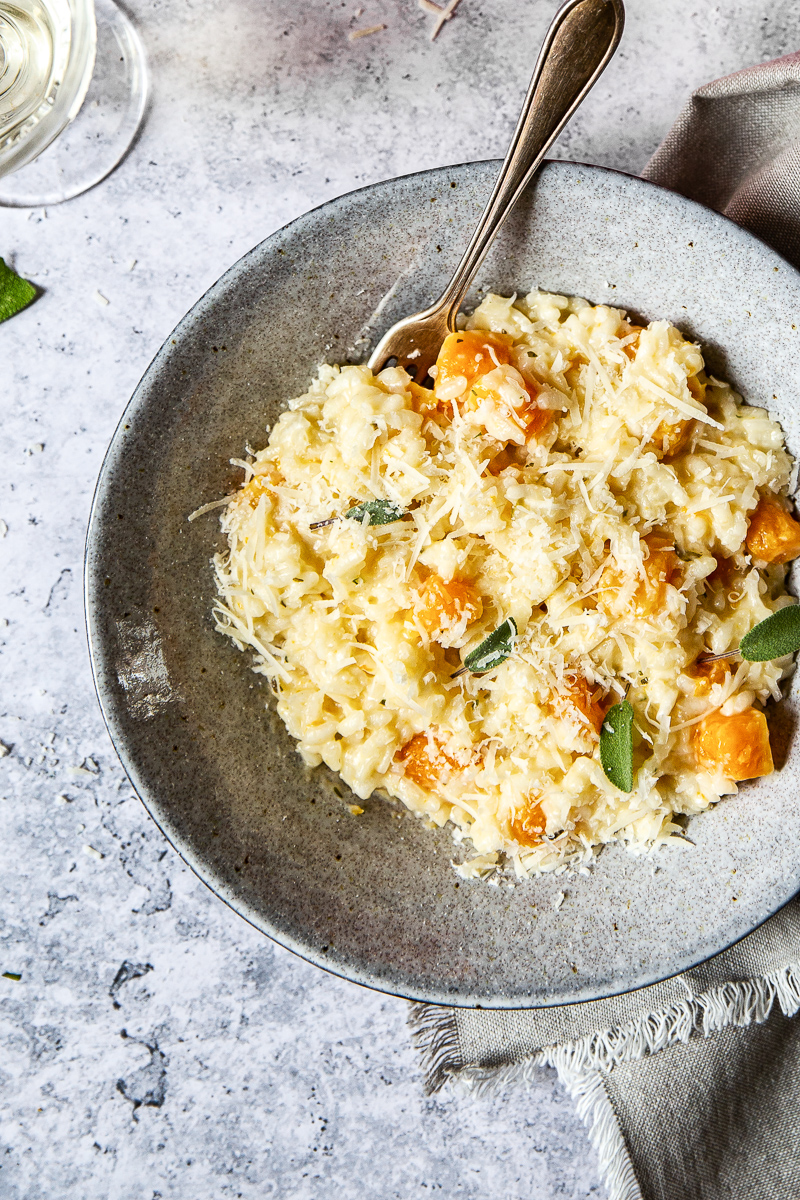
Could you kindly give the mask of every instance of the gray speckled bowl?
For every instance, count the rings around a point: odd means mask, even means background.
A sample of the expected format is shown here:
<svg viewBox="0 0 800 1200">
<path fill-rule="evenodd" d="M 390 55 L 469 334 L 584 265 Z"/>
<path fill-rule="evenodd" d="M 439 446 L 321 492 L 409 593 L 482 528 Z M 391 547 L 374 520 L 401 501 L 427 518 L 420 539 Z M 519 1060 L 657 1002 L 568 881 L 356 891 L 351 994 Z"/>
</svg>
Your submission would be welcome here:
<svg viewBox="0 0 800 1200">
<path fill-rule="evenodd" d="M 659 980 L 703 960 L 753 929 L 800 888 L 800 798 L 796 741 L 797 687 L 770 719 L 779 771 L 691 822 L 689 842 L 663 849 L 655 859 L 631 857 L 621 846 L 605 850 L 590 876 L 542 877 L 511 887 L 459 882 L 450 865 L 455 850 L 448 831 L 432 831 L 375 796 L 357 818 L 345 806 L 354 799 L 329 772 L 305 770 L 269 701 L 269 688 L 250 671 L 249 658 L 213 631 L 211 554 L 222 546 L 216 512 L 189 524 L 191 510 L 230 491 L 242 475 L 228 464 L 249 442 L 259 447 L 286 400 L 304 390 L 319 361 L 363 360 L 370 344 L 395 320 L 432 302 L 457 260 L 495 179 L 498 163 L 478 163 L 401 178 L 342 197 L 298 219 L 247 254 L 197 303 L 159 352 L 123 416 L 103 467 L 89 529 L 86 577 L 90 641 L 98 692 L 111 735 L 136 790 L 175 848 L 215 892 L 255 926 L 316 964 L 371 987 L 435 1002 L 502 1007 L 536 1006 L 602 997 Z M 479 287 L 507 294 L 536 286 L 623 306 L 643 318 L 667 317 L 705 345 L 711 367 L 780 419 L 794 453 L 800 449 L 800 276 L 764 244 L 703 207 L 637 179 L 592 166 L 547 163 L 503 232 L 478 277 Z"/>
</svg>

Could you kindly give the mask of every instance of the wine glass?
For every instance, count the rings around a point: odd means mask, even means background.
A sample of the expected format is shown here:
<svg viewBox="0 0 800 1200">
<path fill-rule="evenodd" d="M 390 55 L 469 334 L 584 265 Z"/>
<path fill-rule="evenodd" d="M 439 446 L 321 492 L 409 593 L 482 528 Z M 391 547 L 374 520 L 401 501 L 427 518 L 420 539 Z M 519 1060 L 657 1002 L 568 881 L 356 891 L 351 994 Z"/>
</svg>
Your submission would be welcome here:
<svg viewBox="0 0 800 1200">
<path fill-rule="evenodd" d="M 125 156 L 137 136 L 147 105 L 148 78 L 145 52 L 135 28 L 114 0 L 0 0 L 0 205 L 20 207 L 50 206 L 83 193 L 106 177 Z"/>
</svg>

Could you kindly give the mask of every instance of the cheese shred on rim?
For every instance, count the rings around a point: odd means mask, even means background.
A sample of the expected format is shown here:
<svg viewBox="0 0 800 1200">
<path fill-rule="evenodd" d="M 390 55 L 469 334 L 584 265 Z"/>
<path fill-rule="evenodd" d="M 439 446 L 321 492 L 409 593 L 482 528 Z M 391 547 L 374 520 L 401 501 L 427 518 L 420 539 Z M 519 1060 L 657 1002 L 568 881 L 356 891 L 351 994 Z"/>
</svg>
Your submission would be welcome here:
<svg viewBox="0 0 800 1200">
<path fill-rule="evenodd" d="M 379 789 L 475 846 L 468 876 L 512 860 L 518 876 L 556 868 L 617 838 L 641 851 L 681 830 L 675 816 L 699 812 L 773 767 L 763 707 L 792 668 L 791 657 L 767 663 L 701 660 L 734 649 L 751 627 L 795 598 L 785 590 L 786 563 L 800 552 L 800 528 L 786 499 L 792 466 L 779 425 L 706 372 L 700 349 L 664 320 L 640 328 L 617 309 L 537 291 L 522 299 L 490 295 L 441 349 L 432 390 L 416 385 L 402 369 L 322 366 L 307 394 L 290 402 L 263 448 L 245 464 L 246 481 L 222 512 L 229 550 L 216 558 L 218 629 L 255 654 L 253 668 L 273 681 L 279 712 L 307 765 L 328 764 L 361 799 Z M 626 695 L 634 710 L 634 787 L 628 794 L 611 784 L 600 763 L 599 736 L 607 710 Z M 517 632 L 506 659 L 486 673 L 459 672 L 466 657 L 509 618 Z"/>
</svg>

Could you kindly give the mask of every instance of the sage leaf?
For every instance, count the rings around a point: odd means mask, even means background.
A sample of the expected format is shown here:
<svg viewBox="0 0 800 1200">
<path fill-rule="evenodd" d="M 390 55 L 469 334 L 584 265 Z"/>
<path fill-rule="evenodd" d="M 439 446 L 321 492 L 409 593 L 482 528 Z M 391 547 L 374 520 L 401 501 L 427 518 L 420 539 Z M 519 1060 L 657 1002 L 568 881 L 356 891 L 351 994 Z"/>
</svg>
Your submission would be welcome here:
<svg viewBox="0 0 800 1200">
<path fill-rule="evenodd" d="M 633 753 L 632 736 L 633 708 L 626 699 L 611 708 L 604 719 L 600 734 L 600 753 L 603 769 L 609 781 L 626 794 L 633 790 Z"/>
<path fill-rule="evenodd" d="M 36 298 L 37 290 L 35 286 L 28 281 L 22 278 L 0 258 L 0 322 L 7 320 L 26 307 Z"/>
<path fill-rule="evenodd" d="M 367 525 L 385 525 L 401 519 L 405 514 L 405 510 L 396 502 L 388 500 L 376 500 L 362 503 L 348 510 L 344 516 L 348 519 L 364 522 L 365 514 L 369 518 L 366 522 Z"/>
<path fill-rule="evenodd" d="M 745 660 L 753 662 L 762 662 L 776 659 L 795 652 L 800 648 L 800 605 L 791 605 L 777 611 L 762 621 L 746 634 L 740 643 L 739 652 Z"/>
<path fill-rule="evenodd" d="M 482 642 L 464 658 L 464 668 L 474 673 L 482 673 L 493 669 L 501 664 L 509 657 L 512 652 L 517 632 L 517 627 L 513 618 L 508 617 Z"/>
</svg>

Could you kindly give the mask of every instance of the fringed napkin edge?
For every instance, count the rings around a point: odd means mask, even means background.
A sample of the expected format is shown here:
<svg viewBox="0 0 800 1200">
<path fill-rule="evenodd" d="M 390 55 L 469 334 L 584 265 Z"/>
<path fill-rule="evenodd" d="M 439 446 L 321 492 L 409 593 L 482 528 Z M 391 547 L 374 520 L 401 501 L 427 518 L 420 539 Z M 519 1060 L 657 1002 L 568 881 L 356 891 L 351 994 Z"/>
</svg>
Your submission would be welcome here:
<svg viewBox="0 0 800 1200">
<path fill-rule="evenodd" d="M 412 1003 L 409 1019 L 414 1045 L 421 1051 L 426 1072 L 425 1090 L 431 1095 L 449 1082 L 458 1081 L 475 1094 L 497 1093 L 512 1084 L 531 1084 L 542 1067 L 553 1067 L 573 1100 L 599 1158 L 599 1171 L 610 1200 L 643 1200 L 624 1137 L 603 1078 L 619 1062 L 639 1060 L 702 1033 L 705 1038 L 725 1028 L 766 1022 L 776 1001 L 787 1018 L 795 1015 L 800 1008 L 800 961 L 752 979 L 721 984 L 624 1024 L 588 1034 L 573 1041 L 541 1048 L 520 1060 L 494 1067 L 465 1063 L 462 1053 L 455 1009 L 424 1003 Z"/>
</svg>

